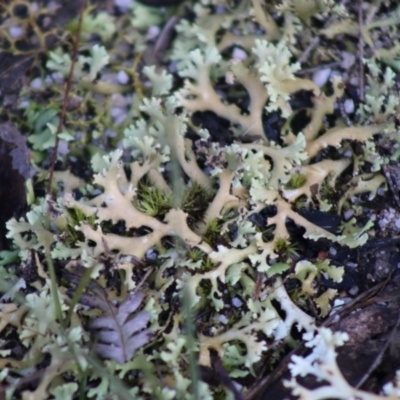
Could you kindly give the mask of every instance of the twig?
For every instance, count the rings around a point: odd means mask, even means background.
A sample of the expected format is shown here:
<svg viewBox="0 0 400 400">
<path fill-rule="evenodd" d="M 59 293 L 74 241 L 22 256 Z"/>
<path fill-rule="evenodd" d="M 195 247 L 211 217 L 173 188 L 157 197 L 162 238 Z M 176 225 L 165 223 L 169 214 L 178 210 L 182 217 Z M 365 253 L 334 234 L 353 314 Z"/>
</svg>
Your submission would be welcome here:
<svg viewBox="0 0 400 400">
<path fill-rule="evenodd" d="M 391 192 L 392 192 L 395 202 L 400 210 L 400 197 L 398 191 L 398 187 L 397 181 L 394 177 L 398 175 L 393 174 L 393 178 L 392 179 L 391 166 L 389 165 L 382 165 L 382 170 L 383 172 Z"/>
<path fill-rule="evenodd" d="M 288 370 L 288 366 L 291 360 L 293 355 L 302 355 L 305 351 L 305 347 L 303 343 L 299 343 L 296 347 L 289 352 L 280 362 L 278 366 L 270 374 L 254 384 L 244 395 L 244 400 L 253 400 L 257 398 L 261 398 L 261 391 L 265 392 L 266 389 L 274 382 L 283 376 Z"/>
<path fill-rule="evenodd" d="M 252 298 L 253 301 L 259 300 L 258 299 L 260 295 L 262 285 L 263 281 L 263 274 L 259 272 L 257 272 L 256 282 L 255 289 Z"/>
<path fill-rule="evenodd" d="M 149 269 L 138 284 L 137 285 L 135 289 L 138 290 L 144 283 L 150 275 L 154 270 L 154 267 L 153 267 Z"/>
<path fill-rule="evenodd" d="M 318 66 L 309 68 L 302 69 L 296 72 L 295 71 L 295 75 L 299 75 L 300 76 L 304 75 L 318 71 L 322 69 L 334 67 L 338 66 L 342 63 L 338 61 L 334 61 L 336 62 L 326 63 L 328 64 L 322 64 Z"/>
<path fill-rule="evenodd" d="M 175 15 L 169 18 L 167 22 L 163 28 L 158 38 L 154 47 L 153 53 L 155 58 L 158 63 L 160 63 L 162 58 L 164 54 L 171 42 L 172 37 L 174 28 L 181 18 L 181 16 Z"/>
<path fill-rule="evenodd" d="M 350 314 L 354 310 L 358 308 L 365 308 L 368 304 L 368 299 L 372 298 L 379 292 L 383 291 L 386 286 L 391 278 L 391 274 L 387 279 L 368 289 L 355 298 L 350 302 L 344 305 L 337 313 L 333 314 L 326 320 L 324 322 L 321 326 L 329 327 L 336 323 L 338 318 L 343 318 Z"/>
<path fill-rule="evenodd" d="M 353 124 L 350 119 L 345 109 L 344 103 L 342 99 L 340 99 L 339 103 L 338 101 L 340 113 L 346 124 L 349 127 L 353 126 Z"/>
<path fill-rule="evenodd" d="M 311 51 L 319 44 L 320 40 L 318 36 L 313 39 L 301 55 L 298 60 L 298 61 L 300 64 L 304 62 L 307 58 Z"/>
<path fill-rule="evenodd" d="M 141 80 L 139 76 L 138 69 L 138 68 L 143 56 L 143 53 L 139 52 L 135 57 L 132 68 L 133 70 L 133 84 L 135 92 L 138 96 L 140 101 L 142 101 L 144 96 L 143 93 L 143 88 Z M 139 112 L 140 114 L 140 110 L 139 108 Z"/>
<path fill-rule="evenodd" d="M 79 16 L 77 31 L 76 31 L 72 56 L 70 70 L 67 78 L 66 87 L 64 94 L 63 103 L 62 109 L 56 133 L 55 143 L 54 148 L 51 159 L 48 184 L 47 189 L 47 194 L 51 196 L 51 191 L 52 181 L 54 173 L 55 164 L 57 157 L 59 142 L 60 141 L 59 136 L 64 126 L 68 103 L 69 94 L 71 89 L 73 73 L 77 57 L 78 49 L 80 40 L 83 18 L 84 11 L 87 4 L 87 0 L 82 0 Z"/>
<path fill-rule="evenodd" d="M 381 364 L 383 357 L 387 350 L 389 346 L 393 341 L 395 336 L 397 333 L 398 328 L 400 324 L 400 312 L 395 323 L 395 324 L 389 337 L 376 357 L 374 361 L 367 371 L 355 386 L 355 388 L 359 389 L 366 381 L 371 375 L 377 367 Z"/>
<path fill-rule="evenodd" d="M 243 397 L 236 387 L 233 381 L 224 367 L 220 359 L 216 358 L 213 362 L 213 367 L 215 371 L 218 375 L 218 377 L 223 385 L 229 390 L 231 391 L 233 395 L 235 400 L 243 400 Z"/>
<path fill-rule="evenodd" d="M 365 99 L 364 88 L 364 66 L 363 62 L 364 54 L 364 41 L 362 32 L 363 22 L 363 12 L 362 10 L 363 0 L 358 0 L 358 23 L 359 37 L 358 46 L 359 68 L 359 89 L 360 99 L 363 103 Z"/>
</svg>

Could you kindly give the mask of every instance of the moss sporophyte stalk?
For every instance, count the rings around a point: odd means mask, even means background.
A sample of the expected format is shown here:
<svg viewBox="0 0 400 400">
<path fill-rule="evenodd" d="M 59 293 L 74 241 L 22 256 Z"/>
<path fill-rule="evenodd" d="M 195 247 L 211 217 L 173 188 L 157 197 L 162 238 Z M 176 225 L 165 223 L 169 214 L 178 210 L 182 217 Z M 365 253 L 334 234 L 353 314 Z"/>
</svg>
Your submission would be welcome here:
<svg viewBox="0 0 400 400">
<path fill-rule="evenodd" d="M 384 399 L 348 385 L 337 366 L 335 348 L 346 341 L 346 334 L 318 327 L 325 317 L 329 316 L 346 268 L 333 260 L 318 258 L 319 247 L 356 248 L 367 243 L 373 223 L 355 206 L 382 194 L 386 189 L 382 168 L 398 155 L 400 137 L 397 125 L 399 98 L 396 80 L 399 44 L 392 31 L 400 22 L 400 14 L 395 2 L 363 3 L 370 20 L 360 28 L 351 4 L 325 0 L 283 0 L 279 2 L 204 0 L 160 7 L 133 1 L 117 1 L 105 11 L 90 5 L 84 12 L 70 95 L 80 106 L 68 108 L 62 132 L 57 132 L 64 84 L 72 63 L 72 35 L 77 33 L 77 21 L 70 21 L 57 48 L 42 49 L 12 119 L 27 134 L 37 175 L 35 190 L 25 217 L 7 221 L 8 236 L 21 267 L 12 269 L 7 253 L 2 252 L 1 272 L 9 284 L 0 304 L 0 353 L 0 377 L 8 398 L 63 399 L 83 398 L 184 399 L 243 398 L 268 365 L 270 370 L 294 342 L 294 326 L 310 350 L 309 355 L 293 357 L 289 367 L 291 374 L 285 384 L 293 396 L 303 400 L 337 398 L 338 393 L 347 393 L 345 398 Z M 358 34 L 364 42 L 365 100 L 356 99 L 354 86 L 359 77 L 351 54 Z M 331 230 L 304 216 L 305 209 L 340 219 L 345 211 L 353 210 L 352 216 Z M 38 174 L 46 175 L 57 134 L 60 141 L 51 193 L 46 197 Z M 13 25 L 30 31 L 32 23 L 12 14 L 12 5 L 3 9 L 6 30 L 0 29 L 2 42 Z M 178 16 L 166 49 L 160 52 L 158 39 L 173 16 Z M 328 79 L 320 86 L 309 70 L 334 62 Z M 304 388 L 295 377 L 311 373 L 324 385 L 315 389 Z M 198 371 L 215 371 L 216 360 L 227 379 L 215 382 Z M 338 106 L 353 95 L 354 111 L 344 118 Z M 398 397 L 398 375 L 391 386 L 386 384 L 384 392 Z M 15 353 L 7 344 L 7 333 L 13 336 L 20 349 Z M 25 384 L 27 370 L 37 374 L 38 383 Z M 33 266 L 37 275 L 30 281 L 22 272 Z M 23 3 L 33 16 L 43 6 Z M 86 270 L 90 275 L 84 288 L 79 283 Z M 49 258 L 53 262 L 54 276 L 50 275 Z"/>
</svg>

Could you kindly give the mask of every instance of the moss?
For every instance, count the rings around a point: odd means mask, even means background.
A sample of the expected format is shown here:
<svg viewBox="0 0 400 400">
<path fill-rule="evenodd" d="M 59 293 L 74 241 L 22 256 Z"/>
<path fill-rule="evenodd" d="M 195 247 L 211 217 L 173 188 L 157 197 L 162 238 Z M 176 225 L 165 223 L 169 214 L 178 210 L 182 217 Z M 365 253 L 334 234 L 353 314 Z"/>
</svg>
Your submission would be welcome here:
<svg viewBox="0 0 400 400">
<path fill-rule="evenodd" d="M 210 224 L 208 224 L 207 228 L 203 236 L 203 240 L 209 244 L 213 247 L 214 247 L 219 243 L 221 243 L 221 235 L 220 235 L 223 223 L 224 223 L 223 220 L 213 219 Z"/>
<path fill-rule="evenodd" d="M 301 174 L 296 174 L 296 173 L 291 175 L 290 179 L 286 185 L 286 188 L 289 189 L 296 189 L 302 187 L 306 182 L 307 178 L 305 175 Z"/>
<path fill-rule="evenodd" d="M 156 187 L 151 186 L 147 183 L 141 182 L 138 186 L 137 193 L 133 203 L 138 210 L 144 214 L 152 217 L 156 217 L 160 219 L 163 219 L 169 210 L 173 208 L 173 203 L 172 196 L 163 192 Z"/>
<path fill-rule="evenodd" d="M 283 238 L 277 238 L 274 243 L 275 245 L 274 250 L 281 258 L 285 260 L 289 258 L 293 258 L 295 256 L 299 256 L 298 249 L 297 247 L 288 240 Z"/>
<path fill-rule="evenodd" d="M 182 202 L 182 210 L 188 214 L 195 222 L 201 221 L 208 206 L 216 192 L 210 189 L 206 189 L 200 185 L 195 182 L 191 187 L 187 188 L 184 192 Z"/>
<path fill-rule="evenodd" d="M 80 230 L 75 229 L 83 223 L 86 223 L 95 228 L 95 222 L 96 218 L 95 215 L 89 216 L 82 212 L 81 208 L 74 206 L 76 207 L 67 208 L 68 213 L 66 229 L 66 237 L 63 241 L 65 245 L 73 247 L 79 242 L 86 240 L 83 234 Z"/>
</svg>

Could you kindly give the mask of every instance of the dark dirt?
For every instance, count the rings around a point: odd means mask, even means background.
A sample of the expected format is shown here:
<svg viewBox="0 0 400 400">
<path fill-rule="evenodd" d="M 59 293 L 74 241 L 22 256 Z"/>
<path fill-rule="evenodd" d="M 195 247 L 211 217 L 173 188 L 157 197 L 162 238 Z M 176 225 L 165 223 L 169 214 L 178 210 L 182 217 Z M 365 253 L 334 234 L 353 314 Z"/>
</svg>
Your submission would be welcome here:
<svg viewBox="0 0 400 400">
<path fill-rule="evenodd" d="M 5 224 L 11 218 L 20 216 L 26 203 L 26 194 L 25 183 L 26 179 L 30 178 L 30 166 L 29 153 L 25 138 L 12 123 L 7 122 L 0 124 L 0 200 L 1 204 L 0 219 L 0 249 L 5 248 L 6 240 L 5 236 L 6 232 Z"/>
</svg>

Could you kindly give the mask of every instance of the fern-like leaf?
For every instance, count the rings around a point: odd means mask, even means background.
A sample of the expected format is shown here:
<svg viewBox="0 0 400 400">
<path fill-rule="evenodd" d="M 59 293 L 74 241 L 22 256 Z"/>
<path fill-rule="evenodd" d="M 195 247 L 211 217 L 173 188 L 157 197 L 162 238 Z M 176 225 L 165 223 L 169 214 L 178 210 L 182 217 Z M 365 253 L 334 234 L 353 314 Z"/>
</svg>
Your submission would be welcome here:
<svg viewBox="0 0 400 400">
<path fill-rule="evenodd" d="M 118 363 L 122 364 L 132 359 L 136 350 L 146 344 L 149 340 L 152 334 L 150 329 L 145 329 L 150 319 L 150 314 L 146 311 L 141 311 L 133 316 L 133 314 L 138 308 L 143 300 L 144 296 L 142 292 L 133 291 L 126 300 L 123 301 L 117 309 L 112 303 L 107 302 L 109 306 L 108 315 L 97 317 L 91 320 L 88 325 L 88 329 L 96 332 L 97 342 L 95 348 L 98 355 L 104 358 L 112 359 Z"/>
</svg>

